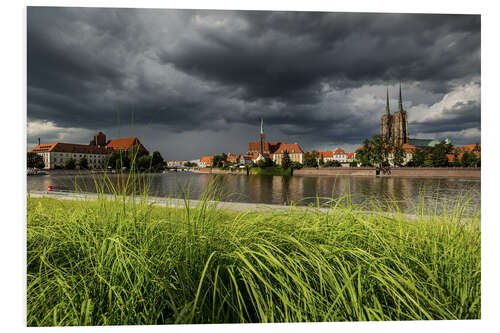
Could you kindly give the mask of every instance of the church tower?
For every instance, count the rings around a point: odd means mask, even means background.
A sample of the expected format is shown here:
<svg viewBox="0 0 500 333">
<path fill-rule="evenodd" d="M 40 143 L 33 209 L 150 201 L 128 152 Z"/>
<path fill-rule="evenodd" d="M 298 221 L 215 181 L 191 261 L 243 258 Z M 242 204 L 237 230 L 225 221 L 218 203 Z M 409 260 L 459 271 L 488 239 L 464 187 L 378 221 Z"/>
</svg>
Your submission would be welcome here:
<svg viewBox="0 0 500 333">
<path fill-rule="evenodd" d="M 95 145 L 99 147 L 103 147 L 106 146 L 106 135 L 100 131 L 94 135 L 94 139 Z"/>
<path fill-rule="evenodd" d="M 261 117 L 261 122 L 260 137 L 259 148 L 259 152 L 262 156 L 264 154 L 265 146 L 265 142 L 263 126 L 263 120 Z"/>
<path fill-rule="evenodd" d="M 387 139 L 390 139 L 392 130 L 392 117 L 390 113 L 389 102 L 388 92 L 388 88 L 387 88 L 386 109 L 386 114 L 382 116 L 381 123 L 381 135 Z"/>
<path fill-rule="evenodd" d="M 408 123 L 407 114 L 403 107 L 401 87 L 400 83 L 399 90 L 398 111 L 394 113 L 393 117 L 392 128 L 392 138 L 394 143 L 399 144 L 403 144 L 408 143 Z"/>
<path fill-rule="evenodd" d="M 403 144 L 408 143 L 409 139 L 408 126 L 408 121 L 407 112 L 403 108 L 401 87 L 401 83 L 399 89 L 398 111 L 391 115 L 390 113 L 389 106 L 388 89 L 387 91 L 386 108 L 386 112 L 384 116 L 382 116 L 381 123 L 381 135 L 390 141 L 396 144 Z"/>
</svg>

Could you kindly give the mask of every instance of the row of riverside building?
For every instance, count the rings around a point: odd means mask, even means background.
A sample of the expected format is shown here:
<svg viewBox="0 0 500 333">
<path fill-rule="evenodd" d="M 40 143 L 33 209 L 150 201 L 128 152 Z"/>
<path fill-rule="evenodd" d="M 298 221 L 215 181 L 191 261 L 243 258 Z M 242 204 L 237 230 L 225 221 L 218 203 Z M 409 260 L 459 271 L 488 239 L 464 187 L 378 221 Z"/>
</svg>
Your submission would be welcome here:
<svg viewBox="0 0 500 333">
<path fill-rule="evenodd" d="M 284 154 L 287 152 L 290 158 L 291 162 L 297 162 L 302 164 L 304 161 L 304 152 L 298 143 L 274 142 L 265 141 L 263 125 L 263 121 L 261 118 L 260 140 L 255 142 L 249 142 L 246 154 L 239 155 L 231 153 L 227 154 L 227 162 L 230 164 L 251 165 L 267 158 L 271 159 L 275 165 L 281 165 Z M 339 148 L 334 151 L 328 151 L 318 152 L 317 160 L 319 161 L 322 157 L 324 162 L 335 160 L 341 163 L 349 163 L 354 161 L 355 157 L 355 153 L 347 153 L 341 148 Z M 209 155 L 200 157 L 199 167 L 204 168 L 213 166 L 214 155 Z"/>
<path fill-rule="evenodd" d="M 127 153 L 131 147 L 136 146 L 139 152 L 149 154 L 148 150 L 143 146 L 137 137 L 113 139 L 107 141 L 105 133 L 99 132 L 95 134 L 91 144 L 79 144 L 55 142 L 43 144 L 39 144 L 29 151 L 40 155 L 44 159 L 45 169 L 52 169 L 64 166 L 67 160 L 72 159 L 76 161 L 82 158 L 86 159 L 90 168 L 95 169 L 104 169 L 106 166 L 106 156 L 116 151 Z"/>
</svg>

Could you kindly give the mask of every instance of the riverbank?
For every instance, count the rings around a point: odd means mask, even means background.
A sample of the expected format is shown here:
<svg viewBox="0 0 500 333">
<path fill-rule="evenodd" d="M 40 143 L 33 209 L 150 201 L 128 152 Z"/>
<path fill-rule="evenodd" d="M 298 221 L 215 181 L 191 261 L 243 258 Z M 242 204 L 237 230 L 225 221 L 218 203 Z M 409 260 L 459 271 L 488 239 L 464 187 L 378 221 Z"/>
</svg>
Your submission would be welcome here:
<svg viewBox="0 0 500 333">
<path fill-rule="evenodd" d="M 86 175 L 102 175 L 106 174 L 110 175 L 117 174 L 128 174 L 131 170 L 124 170 L 126 171 L 119 170 L 115 170 L 109 169 L 111 170 L 101 169 L 47 169 L 40 169 L 43 173 L 48 175 L 63 176 Z M 154 172 L 152 171 L 148 174 L 160 174 L 164 172 L 162 171 Z"/>
<path fill-rule="evenodd" d="M 399 215 L 362 214 L 354 212 L 348 205 L 336 205 L 325 211 L 297 209 L 264 212 L 230 211 L 220 207 L 210 193 L 197 203 L 185 202 L 183 208 L 159 207 L 140 200 L 129 202 L 122 197 L 75 201 L 27 197 L 27 326 L 103 325 L 133 325 L 187 323 L 298 322 L 441 319 L 479 319 L 481 315 L 480 227 L 477 221 L 456 220 L 450 215 L 420 216 L 415 220 Z"/>
<path fill-rule="evenodd" d="M 271 167 L 262 168 L 258 167 L 253 167 L 248 169 L 248 174 L 246 168 L 225 169 L 213 168 L 202 168 L 190 170 L 190 172 L 199 173 L 220 174 L 249 175 L 259 175 L 282 176 L 291 176 L 291 169 L 284 169 L 278 166 L 273 166 Z"/>
<path fill-rule="evenodd" d="M 368 176 L 421 178 L 444 178 L 467 179 L 481 179 L 481 168 L 437 168 L 427 167 L 419 168 L 407 167 L 391 168 L 389 173 L 377 173 L 377 168 L 367 167 L 332 167 L 328 168 L 305 168 L 293 170 L 293 176 L 329 176 L 333 177 L 340 176 Z M 291 175 L 290 171 L 277 167 L 269 168 L 251 168 L 248 174 L 274 175 L 278 176 Z M 246 169 L 239 169 L 227 170 L 215 168 L 200 168 L 190 171 L 196 173 L 229 174 L 247 175 Z"/>
<path fill-rule="evenodd" d="M 42 169 L 42 171 L 46 174 L 59 176 L 59 175 L 63 176 L 82 175 L 103 174 L 110 174 L 114 173 L 110 170 L 100 169 L 73 169 L 69 170 L 63 169 Z"/>
<path fill-rule="evenodd" d="M 376 168 L 350 167 L 340 167 L 338 168 L 302 168 L 293 172 L 294 176 L 338 176 L 342 175 L 357 176 L 369 176 L 392 177 L 425 178 L 446 178 L 469 179 L 481 179 L 481 168 L 430 168 L 432 167 L 417 168 L 407 167 L 391 168 L 389 173 L 381 173 L 377 174 Z"/>
<path fill-rule="evenodd" d="M 110 194 L 82 193 L 67 191 L 30 191 L 27 197 L 34 198 L 50 198 L 59 200 L 80 201 L 96 201 L 102 198 L 109 200 L 113 200 L 117 196 Z M 305 209 L 305 206 L 291 206 L 271 204 L 264 204 L 237 202 L 209 201 L 208 204 L 216 204 L 221 209 L 232 211 L 264 212 L 269 211 L 284 211 L 294 209 Z M 183 208 L 186 204 L 185 200 L 176 198 L 158 197 L 148 196 L 146 202 L 149 204 L 161 207 L 178 208 Z M 204 200 L 196 200 L 192 199 L 187 202 L 192 206 L 199 206 Z M 327 208 L 318 207 L 318 211 L 326 212 Z M 128 196 L 127 201 L 132 200 Z"/>
</svg>

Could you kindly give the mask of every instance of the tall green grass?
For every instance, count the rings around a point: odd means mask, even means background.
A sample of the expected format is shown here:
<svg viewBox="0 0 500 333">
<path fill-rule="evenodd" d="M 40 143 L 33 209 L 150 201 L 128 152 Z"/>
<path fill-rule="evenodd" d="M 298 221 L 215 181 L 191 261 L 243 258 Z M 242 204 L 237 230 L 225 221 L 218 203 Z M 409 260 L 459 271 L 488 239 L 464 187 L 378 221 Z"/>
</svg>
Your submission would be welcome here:
<svg viewBox="0 0 500 333">
<path fill-rule="evenodd" d="M 465 202 L 458 202 L 456 207 L 442 214 L 422 214 L 412 217 L 402 214 L 396 209 L 389 213 L 372 207 L 371 212 L 359 212 L 347 197 L 329 201 L 327 210 L 292 207 L 285 211 L 252 213 L 227 211 L 216 207 L 222 192 L 214 181 L 195 207 L 186 199 L 184 208 L 155 207 L 147 201 L 148 182 L 137 175 L 126 179 L 124 183 L 111 189 L 115 195 L 111 198 L 101 195 L 94 201 L 69 201 L 46 198 L 27 198 L 27 326 L 153 324 L 396 320 L 459 319 L 478 319 L 481 315 L 480 214 L 463 214 Z M 103 193 L 106 186 L 113 186 L 104 178 L 96 180 Z"/>
</svg>

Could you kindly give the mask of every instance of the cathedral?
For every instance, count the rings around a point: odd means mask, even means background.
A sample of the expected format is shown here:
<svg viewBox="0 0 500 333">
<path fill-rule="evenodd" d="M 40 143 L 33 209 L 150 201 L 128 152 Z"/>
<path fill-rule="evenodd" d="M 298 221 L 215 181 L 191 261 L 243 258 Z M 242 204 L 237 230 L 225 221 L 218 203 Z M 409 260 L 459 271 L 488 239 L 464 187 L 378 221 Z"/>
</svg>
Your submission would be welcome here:
<svg viewBox="0 0 500 333">
<path fill-rule="evenodd" d="M 407 113 L 404 109 L 403 111 L 401 88 L 400 84 L 399 91 L 399 100 L 398 111 L 391 115 L 389 105 L 388 89 L 387 91 L 386 112 L 382 117 L 381 122 L 381 135 L 390 141 L 396 144 L 409 144 L 408 122 Z"/>
</svg>

